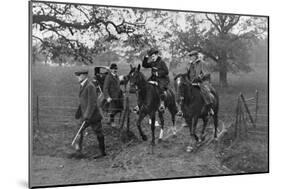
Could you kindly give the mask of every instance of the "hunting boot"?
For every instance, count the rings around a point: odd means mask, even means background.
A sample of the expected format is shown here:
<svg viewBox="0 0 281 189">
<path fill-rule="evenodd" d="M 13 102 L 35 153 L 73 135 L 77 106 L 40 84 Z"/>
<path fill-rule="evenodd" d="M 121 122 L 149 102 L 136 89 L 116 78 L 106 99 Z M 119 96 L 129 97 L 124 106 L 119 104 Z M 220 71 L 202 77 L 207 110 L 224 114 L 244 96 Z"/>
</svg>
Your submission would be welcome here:
<svg viewBox="0 0 281 189">
<path fill-rule="evenodd" d="M 99 135 L 98 137 L 97 135 L 98 144 L 99 142 L 99 147 L 101 154 L 94 157 L 94 159 L 96 159 L 106 156 L 105 147 L 104 140 L 104 136 L 103 135 Z"/>
</svg>

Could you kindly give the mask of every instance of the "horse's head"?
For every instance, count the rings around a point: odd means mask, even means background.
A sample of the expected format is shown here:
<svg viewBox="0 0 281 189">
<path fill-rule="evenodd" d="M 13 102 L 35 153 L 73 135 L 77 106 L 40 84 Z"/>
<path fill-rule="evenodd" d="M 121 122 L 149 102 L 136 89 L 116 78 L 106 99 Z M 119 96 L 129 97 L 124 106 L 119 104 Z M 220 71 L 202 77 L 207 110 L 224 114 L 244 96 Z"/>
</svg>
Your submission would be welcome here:
<svg viewBox="0 0 281 189">
<path fill-rule="evenodd" d="M 192 97 L 191 93 L 192 87 L 192 85 L 190 81 L 182 74 L 179 74 L 174 77 L 174 85 L 176 93 L 176 100 L 179 105 L 182 106 L 184 102 L 189 103 L 189 102 Z"/>
<path fill-rule="evenodd" d="M 142 86 L 144 86 L 145 82 L 145 80 L 144 76 L 140 71 L 140 65 L 137 66 L 139 67 L 134 67 L 131 65 L 130 64 L 131 69 L 128 75 L 127 76 L 130 82 L 130 91 L 133 92 L 135 91 Z"/>
</svg>

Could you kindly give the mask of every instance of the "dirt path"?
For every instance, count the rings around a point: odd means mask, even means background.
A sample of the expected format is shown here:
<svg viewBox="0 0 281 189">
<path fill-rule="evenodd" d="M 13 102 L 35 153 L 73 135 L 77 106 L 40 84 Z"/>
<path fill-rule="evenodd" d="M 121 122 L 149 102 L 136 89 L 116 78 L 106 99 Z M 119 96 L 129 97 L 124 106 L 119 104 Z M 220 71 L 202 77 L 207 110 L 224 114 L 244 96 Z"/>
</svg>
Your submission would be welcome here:
<svg viewBox="0 0 281 189">
<path fill-rule="evenodd" d="M 188 135 L 188 128 L 178 128 L 177 137 L 168 137 L 163 142 L 159 143 L 152 149 L 149 142 L 144 142 L 140 140 L 133 140 L 129 143 L 112 145 L 114 137 L 111 137 L 112 141 L 107 142 L 108 151 L 109 155 L 105 159 L 95 160 L 90 158 L 92 154 L 97 152 L 97 145 L 90 146 L 88 150 L 95 149 L 94 152 L 88 154 L 88 158 L 78 160 L 66 158 L 66 155 L 62 153 L 62 150 L 70 152 L 70 149 L 59 148 L 54 144 L 49 144 L 50 149 L 56 146 L 56 151 L 49 152 L 50 155 L 39 153 L 33 156 L 33 164 L 32 173 L 34 180 L 32 181 L 33 185 L 40 185 L 86 183 L 108 182 L 113 181 L 136 180 L 163 178 L 200 176 L 209 175 L 228 174 L 232 172 L 222 165 L 216 156 L 213 143 L 203 147 L 193 153 L 189 153 L 185 152 Z M 48 153 L 47 147 L 43 152 Z M 51 141 L 55 141 L 55 135 Z M 166 136 L 168 135 L 168 131 L 166 131 Z M 116 144 L 118 140 L 116 137 Z M 89 140 L 86 144 L 89 144 Z M 118 148 L 114 147 L 119 146 Z"/>
</svg>

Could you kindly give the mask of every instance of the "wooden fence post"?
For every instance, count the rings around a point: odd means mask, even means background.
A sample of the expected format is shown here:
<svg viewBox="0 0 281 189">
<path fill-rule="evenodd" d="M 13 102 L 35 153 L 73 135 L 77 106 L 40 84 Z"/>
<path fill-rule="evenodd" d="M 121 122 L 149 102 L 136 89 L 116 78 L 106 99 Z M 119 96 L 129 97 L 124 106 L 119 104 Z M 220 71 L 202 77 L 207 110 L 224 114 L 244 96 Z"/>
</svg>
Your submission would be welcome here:
<svg viewBox="0 0 281 189">
<path fill-rule="evenodd" d="M 236 114 L 235 129 L 235 141 L 238 137 L 238 133 L 239 131 L 238 132 L 239 128 L 238 130 L 239 126 L 240 123 L 239 122 L 240 106 L 240 94 L 238 97 L 236 109 Z"/>
<path fill-rule="evenodd" d="M 258 90 L 256 90 L 256 101 L 255 114 L 255 123 L 257 123 L 257 118 L 258 110 L 259 106 L 258 108 L 259 98 L 258 100 L 259 94 Z"/>
<path fill-rule="evenodd" d="M 240 95 L 243 102 L 245 108 L 249 116 L 251 122 L 254 128 L 256 128 L 256 126 L 254 122 L 249 109 L 247 105 L 244 97 L 242 93 Z"/>
<path fill-rule="evenodd" d="M 37 126 L 39 127 L 40 122 L 39 121 L 39 109 L 40 111 L 39 106 L 39 95 L 37 95 L 36 98 L 36 114 Z"/>
</svg>

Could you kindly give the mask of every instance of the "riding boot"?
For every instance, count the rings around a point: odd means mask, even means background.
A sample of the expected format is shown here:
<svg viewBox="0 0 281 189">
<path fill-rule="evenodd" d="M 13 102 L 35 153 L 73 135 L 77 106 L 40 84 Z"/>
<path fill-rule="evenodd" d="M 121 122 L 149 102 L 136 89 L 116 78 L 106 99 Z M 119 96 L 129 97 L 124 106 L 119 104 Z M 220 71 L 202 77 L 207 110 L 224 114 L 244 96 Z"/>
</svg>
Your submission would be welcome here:
<svg viewBox="0 0 281 189">
<path fill-rule="evenodd" d="M 94 157 L 95 159 L 100 158 L 104 156 L 106 156 L 105 147 L 104 140 L 104 136 L 102 135 L 98 136 L 97 135 L 98 144 L 99 142 L 99 147 L 101 154 Z"/>
</svg>

